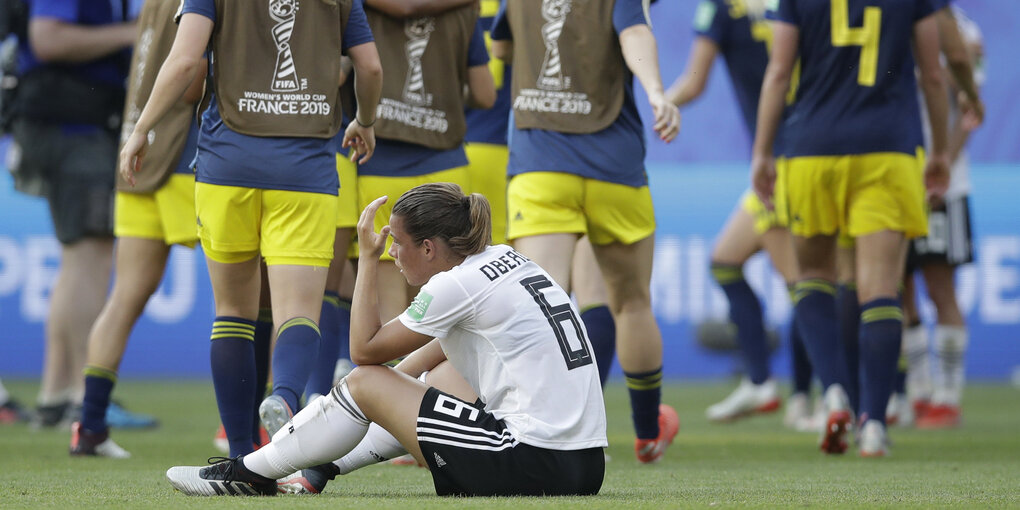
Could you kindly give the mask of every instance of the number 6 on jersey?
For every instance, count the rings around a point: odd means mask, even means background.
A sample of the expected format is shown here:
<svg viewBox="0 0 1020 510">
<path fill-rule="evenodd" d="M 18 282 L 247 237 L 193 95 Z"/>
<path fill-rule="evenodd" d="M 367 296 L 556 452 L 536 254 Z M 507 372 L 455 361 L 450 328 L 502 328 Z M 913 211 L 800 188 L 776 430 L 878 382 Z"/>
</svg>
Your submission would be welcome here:
<svg viewBox="0 0 1020 510">
<path fill-rule="evenodd" d="M 520 283 L 534 299 L 541 309 L 553 330 L 559 344 L 561 352 L 564 357 L 568 370 L 591 364 L 593 361 L 593 357 L 584 334 L 580 321 L 569 304 L 551 305 L 541 290 L 553 285 L 546 276 L 534 276 L 520 280 Z M 566 330 L 565 323 L 573 329 L 578 347 L 574 349 Z"/>
</svg>

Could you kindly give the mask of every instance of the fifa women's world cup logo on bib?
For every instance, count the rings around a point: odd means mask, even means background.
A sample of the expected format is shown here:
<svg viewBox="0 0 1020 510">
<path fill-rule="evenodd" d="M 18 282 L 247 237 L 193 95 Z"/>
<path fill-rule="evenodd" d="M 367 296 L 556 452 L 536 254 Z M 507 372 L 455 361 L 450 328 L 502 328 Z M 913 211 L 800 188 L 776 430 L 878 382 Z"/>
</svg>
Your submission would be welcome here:
<svg viewBox="0 0 1020 510">
<path fill-rule="evenodd" d="M 563 77 L 559 47 L 559 38 L 562 32 L 566 17 L 571 8 L 571 0 L 543 0 L 542 7 L 543 18 L 547 21 L 542 28 L 542 35 L 546 50 L 545 56 L 537 83 L 538 88 L 546 90 L 562 90 L 570 87 L 570 77 Z"/>
<path fill-rule="evenodd" d="M 289 42 L 294 30 L 296 14 L 298 7 L 298 0 L 269 0 L 269 11 L 271 16 L 277 23 L 272 29 L 273 40 L 276 46 L 278 55 L 270 89 L 275 92 L 294 92 L 300 90 L 300 80 L 297 75 L 293 56 Z"/>
<path fill-rule="evenodd" d="M 410 19 L 405 22 L 405 35 L 409 38 L 405 45 L 405 50 L 408 62 L 408 68 L 403 95 L 404 102 L 412 105 L 427 106 L 432 103 L 432 94 L 426 93 L 423 76 L 422 59 L 428 45 L 430 37 L 435 28 L 434 18 L 429 17 Z"/>
</svg>

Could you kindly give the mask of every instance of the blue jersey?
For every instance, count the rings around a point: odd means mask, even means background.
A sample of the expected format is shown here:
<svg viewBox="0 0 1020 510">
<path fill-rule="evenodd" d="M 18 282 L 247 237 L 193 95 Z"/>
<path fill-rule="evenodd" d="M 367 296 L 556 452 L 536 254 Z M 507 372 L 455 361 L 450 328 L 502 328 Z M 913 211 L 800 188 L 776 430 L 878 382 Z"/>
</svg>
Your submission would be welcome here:
<svg viewBox="0 0 1020 510">
<path fill-rule="evenodd" d="M 495 104 L 492 108 L 485 110 L 468 108 L 466 112 L 467 130 L 464 141 L 502 145 L 507 145 L 507 136 L 508 122 L 511 106 L 510 88 L 511 72 L 511 66 L 498 59 L 490 59 L 489 66 L 492 73 L 497 93 Z M 499 0 L 482 0 L 480 21 L 485 31 L 486 48 L 490 47 L 491 41 L 489 31 L 499 6 Z"/>
<path fill-rule="evenodd" d="M 551 171 L 569 173 L 588 178 L 632 186 L 642 186 L 647 184 L 644 162 L 646 150 L 643 128 L 633 95 L 633 74 L 625 67 L 624 99 L 620 114 L 610 126 L 598 132 L 587 134 L 571 134 L 539 129 L 518 129 L 511 126 L 509 137 L 510 156 L 508 168 L 508 176 L 533 171 Z M 617 34 L 634 25 L 647 24 L 642 0 L 617 0 L 614 6 L 613 24 Z M 493 24 L 491 37 L 496 40 L 512 40 L 504 2 Z"/>
<path fill-rule="evenodd" d="M 131 13 L 123 12 L 121 0 L 27 0 L 30 18 L 51 18 L 66 23 L 89 26 L 97 26 L 126 21 Z M 80 64 L 60 63 L 61 68 L 73 70 L 84 78 L 111 85 L 124 87 L 127 79 L 130 62 L 130 50 L 126 49 L 97 59 Z M 33 54 L 28 44 L 20 44 L 19 48 L 18 63 L 20 72 L 25 73 L 43 65 Z"/>
<path fill-rule="evenodd" d="M 799 49 L 801 72 L 795 102 L 788 109 L 784 126 L 784 152 L 787 157 L 895 152 L 913 154 L 923 143 L 911 45 L 914 23 L 934 12 L 933 0 L 780 0 L 778 10 L 769 13 L 779 21 L 796 25 L 800 30 Z"/>
<path fill-rule="evenodd" d="M 768 44 L 771 38 L 771 30 L 766 19 L 753 19 L 748 12 L 744 0 L 702 0 L 695 15 L 695 31 L 698 35 L 712 40 L 718 47 L 725 62 L 748 132 L 753 136 L 755 132 L 758 104 L 760 91 L 768 61 Z"/>
<path fill-rule="evenodd" d="M 376 150 L 371 159 L 358 167 L 358 175 L 396 177 L 418 176 L 468 165 L 468 161 L 462 144 L 452 149 L 444 150 L 434 149 L 420 145 L 381 138 L 377 138 Z M 468 67 L 486 65 L 489 60 L 484 38 L 484 29 L 478 20 L 469 43 L 467 63 Z M 347 153 L 346 149 L 341 153 Z"/>
<path fill-rule="evenodd" d="M 196 181 L 212 184 L 265 189 L 275 189 L 336 194 L 339 186 L 336 169 L 334 139 L 302 137 L 260 137 L 245 135 L 232 130 L 223 122 L 218 109 L 216 96 L 212 95 L 209 107 L 203 114 L 199 137 L 196 176 Z M 342 50 L 373 41 L 361 1 L 355 0 L 342 37 Z M 182 13 L 195 13 L 216 21 L 215 0 L 184 0 Z"/>
<path fill-rule="evenodd" d="M 181 154 L 174 172 L 177 173 L 193 173 L 197 152 L 197 147 L 199 128 L 197 118 L 193 117 L 188 130 L 186 142 L 181 152 Z"/>
</svg>

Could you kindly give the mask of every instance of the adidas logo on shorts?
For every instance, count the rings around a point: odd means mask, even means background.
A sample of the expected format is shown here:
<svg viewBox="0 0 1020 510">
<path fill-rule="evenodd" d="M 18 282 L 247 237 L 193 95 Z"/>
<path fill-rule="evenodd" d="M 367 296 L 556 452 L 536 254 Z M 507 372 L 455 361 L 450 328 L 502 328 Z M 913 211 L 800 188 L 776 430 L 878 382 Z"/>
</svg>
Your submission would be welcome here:
<svg viewBox="0 0 1020 510">
<path fill-rule="evenodd" d="M 438 453 L 434 453 L 434 457 L 437 467 L 442 467 L 446 465 L 446 463 Z"/>
</svg>

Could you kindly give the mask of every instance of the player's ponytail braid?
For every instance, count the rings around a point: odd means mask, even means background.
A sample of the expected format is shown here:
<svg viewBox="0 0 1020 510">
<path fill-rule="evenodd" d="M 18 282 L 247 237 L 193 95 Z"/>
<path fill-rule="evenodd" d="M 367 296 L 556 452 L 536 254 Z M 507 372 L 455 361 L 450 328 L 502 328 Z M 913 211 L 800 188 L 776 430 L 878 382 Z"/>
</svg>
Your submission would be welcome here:
<svg viewBox="0 0 1020 510">
<path fill-rule="evenodd" d="M 403 194 L 394 205 L 392 214 L 400 216 L 404 221 L 407 232 L 417 245 L 425 239 L 434 238 L 443 239 L 455 254 L 464 257 L 482 252 L 491 242 L 491 213 L 489 203 L 485 197 L 477 193 L 465 197 L 459 185 L 451 183 L 429 183 L 414 188 Z"/>
</svg>

